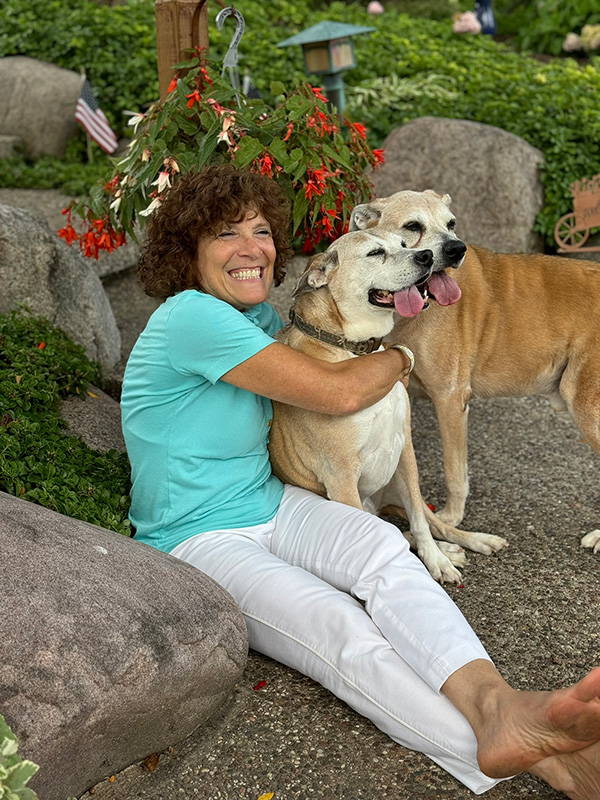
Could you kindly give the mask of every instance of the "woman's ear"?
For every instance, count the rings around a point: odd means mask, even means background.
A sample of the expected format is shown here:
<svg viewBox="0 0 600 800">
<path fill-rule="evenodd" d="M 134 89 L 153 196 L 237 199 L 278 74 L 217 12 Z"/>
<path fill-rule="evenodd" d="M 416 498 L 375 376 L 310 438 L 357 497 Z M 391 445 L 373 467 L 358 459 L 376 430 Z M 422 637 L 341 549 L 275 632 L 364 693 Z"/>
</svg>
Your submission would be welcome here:
<svg viewBox="0 0 600 800">
<path fill-rule="evenodd" d="M 293 296 L 295 297 L 302 293 L 315 290 L 327 284 L 329 274 L 333 268 L 338 265 L 338 255 L 335 250 L 331 250 L 324 253 L 313 256 L 308 263 L 307 267 L 300 277 L 293 292 Z"/>
</svg>

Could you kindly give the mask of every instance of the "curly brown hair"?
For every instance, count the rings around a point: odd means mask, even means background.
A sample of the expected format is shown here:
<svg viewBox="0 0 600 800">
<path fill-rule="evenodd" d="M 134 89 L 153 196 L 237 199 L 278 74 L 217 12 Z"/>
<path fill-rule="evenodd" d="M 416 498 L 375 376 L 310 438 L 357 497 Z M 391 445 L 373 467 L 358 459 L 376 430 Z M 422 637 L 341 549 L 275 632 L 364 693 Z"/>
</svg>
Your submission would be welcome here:
<svg viewBox="0 0 600 800">
<path fill-rule="evenodd" d="M 149 219 L 147 239 L 137 269 L 138 278 L 146 293 L 153 297 L 166 298 L 186 289 L 200 289 L 197 271 L 197 247 L 200 238 L 219 235 L 223 226 L 242 221 L 248 210 L 257 210 L 270 224 L 277 255 L 274 266 L 274 284 L 279 286 L 285 275 L 285 267 L 292 254 L 290 243 L 290 205 L 283 191 L 272 179 L 246 169 L 238 170 L 230 164 L 210 166 L 179 176 L 171 189 L 166 193 L 162 203 Z"/>
</svg>

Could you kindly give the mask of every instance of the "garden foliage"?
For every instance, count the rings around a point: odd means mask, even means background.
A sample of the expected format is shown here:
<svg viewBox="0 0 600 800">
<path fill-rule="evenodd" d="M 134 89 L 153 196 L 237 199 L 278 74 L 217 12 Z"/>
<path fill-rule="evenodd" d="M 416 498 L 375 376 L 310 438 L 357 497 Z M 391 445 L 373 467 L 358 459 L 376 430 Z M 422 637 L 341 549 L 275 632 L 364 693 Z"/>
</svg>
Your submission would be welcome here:
<svg viewBox="0 0 600 800">
<path fill-rule="evenodd" d="M 597 0 L 537 0 L 533 2 L 529 0 L 502 0 L 500 6 L 504 13 L 498 14 L 500 32 L 514 35 L 514 43 L 520 50 L 530 50 L 537 53 L 560 54 L 563 48 L 563 43 L 568 33 L 580 34 L 586 25 L 600 24 L 600 6 Z"/>
<path fill-rule="evenodd" d="M 26 785 L 31 778 L 38 771 L 39 767 L 31 761 L 22 759 L 18 753 L 18 744 L 16 736 L 6 722 L 4 718 L 0 713 L 0 800 L 38 800 L 37 794 Z"/>
<path fill-rule="evenodd" d="M 547 64 L 517 53 L 485 36 L 459 36 L 452 33 L 450 17 L 441 21 L 410 17 L 386 3 L 386 13 L 376 16 L 366 15 L 364 3 L 316 3 L 312 0 L 284 0 L 269 4 L 254 0 L 242 0 L 236 5 L 246 18 L 246 31 L 240 44 L 240 69 L 248 72 L 268 103 L 273 104 L 272 83 L 293 87 L 305 80 L 300 48 L 277 48 L 277 44 L 291 34 L 325 19 L 375 27 L 375 32 L 355 38 L 358 67 L 345 73 L 349 118 L 367 125 L 370 146 L 378 148 L 391 129 L 424 114 L 467 119 L 498 126 L 521 137 L 542 151 L 547 162 L 542 177 L 547 200 L 536 225 L 551 246 L 555 222 L 573 207 L 569 187 L 574 180 L 600 173 L 600 110 L 596 101 L 600 88 L 600 57 L 581 67 L 572 58 L 559 58 Z M 156 97 L 153 0 L 129 0 L 129 6 L 99 7 L 89 0 L 34 0 L 28 5 L 22 0 L 3 0 L 10 13 L 0 15 L 0 56 L 20 52 L 47 59 L 60 51 L 61 64 L 79 69 L 83 50 L 68 44 L 79 39 L 73 20 L 82 18 L 82 9 L 93 6 L 90 25 L 105 14 L 110 37 L 94 28 L 94 44 L 89 46 L 86 54 L 99 62 L 93 69 L 108 77 L 96 85 L 104 110 L 138 109 Z M 500 27 L 523 14 L 528 21 L 529 47 L 544 49 L 535 27 L 550 25 L 563 41 L 565 34 L 595 20 L 597 0 L 540 0 L 545 10 L 541 14 L 536 3 L 499 0 L 494 5 Z M 220 6 L 210 3 L 211 63 L 220 64 L 233 32 L 233 23 L 227 22 L 219 32 L 213 21 Z M 51 44 L 45 32 L 53 28 L 46 6 L 64 17 Z M 17 162 L 0 165 L 0 183 L 19 185 L 11 176 Z M 27 29 L 16 20 L 17 13 L 39 6 L 27 16 Z M 145 27 L 144 33 L 130 38 L 129 29 L 136 24 Z M 119 99 L 107 91 L 109 82 Z M 119 25 L 107 18 L 116 13 Z"/>
<path fill-rule="evenodd" d="M 280 97 L 276 107 L 272 109 L 261 100 L 249 100 L 236 94 L 230 84 L 203 65 L 200 49 L 192 60 L 183 64 L 171 84 L 165 101 L 152 106 L 147 113 L 131 118 L 137 133 L 126 155 L 116 163 L 113 175 L 106 185 L 94 187 L 89 200 L 73 204 L 67 212 L 67 224 L 59 233 L 69 244 L 76 240 L 86 256 L 97 257 L 100 249 L 112 250 L 125 242 L 125 234 L 135 236 L 136 230 L 161 203 L 163 194 L 181 174 L 211 164 L 231 163 L 240 168 L 248 167 L 276 181 L 288 196 L 292 210 L 292 233 L 300 236 L 308 253 L 320 242 L 337 238 L 345 231 L 354 205 L 372 199 L 372 186 L 365 173 L 367 167 L 377 167 L 383 159 L 380 151 L 371 151 L 367 144 L 365 127 L 329 113 L 326 100 L 320 89 L 304 83 L 288 94 L 282 82 L 275 84 L 272 91 Z M 79 232 L 71 217 L 74 210 L 88 223 L 86 229 Z"/>
<path fill-rule="evenodd" d="M 99 365 L 89 362 L 82 347 L 72 343 L 63 332 L 54 328 L 45 320 L 20 309 L 7 315 L 0 315 L 0 490 L 36 503 L 69 516 L 129 535 L 130 525 L 127 518 L 130 467 L 126 455 L 111 451 L 103 453 L 89 449 L 83 442 L 65 432 L 66 425 L 60 417 L 60 400 L 70 395 L 84 395 L 90 382 L 100 383 Z"/>
</svg>

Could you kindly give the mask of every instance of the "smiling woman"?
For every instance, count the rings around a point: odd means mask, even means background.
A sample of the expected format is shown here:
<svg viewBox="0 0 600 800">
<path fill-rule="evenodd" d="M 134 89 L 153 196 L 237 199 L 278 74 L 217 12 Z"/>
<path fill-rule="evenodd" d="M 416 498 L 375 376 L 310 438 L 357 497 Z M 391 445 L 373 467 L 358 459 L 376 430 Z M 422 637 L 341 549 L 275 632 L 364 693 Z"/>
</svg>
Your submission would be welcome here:
<svg viewBox="0 0 600 800">
<path fill-rule="evenodd" d="M 336 362 L 320 360 L 274 339 L 283 322 L 266 300 L 271 283 L 281 281 L 290 252 L 288 204 L 282 190 L 266 176 L 223 165 L 180 176 L 151 218 L 139 276 L 148 293 L 165 298 L 134 346 L 125 371 L 121 404 L 124 435 L 132 468 L 131 517 L 136 539 L 191 563 L 224 587 L 238 602 L 246 620 L 251 647 L 319 681 L 401 744 L 423 752 L 478 794 L 503 777 L 528 768 L 558 787 L 576 787 L 570 796 L 579 800 L 600 800 L 600 775 L 597 766 L 584 766 L 600 756 L 600 669 L 573 687 L 553 693 L 529 693 L 525 699 L 502 679 L 459 610 L 413 554 L 400 530 L 374 515 L 280 482 L 272 473 L 267 447 L 273 413 L 272 400 L 337 417 L 365 409 L 386 398 L 399 380 L 406 381 L 411 365 L 407 355 L 399 349 L 382 350 Z M 595 793 L 579 791 L 584 779 L 595 782 Z M 314 292 L 328 292 L 327 285 L 318 284 Z"/>
</svg>

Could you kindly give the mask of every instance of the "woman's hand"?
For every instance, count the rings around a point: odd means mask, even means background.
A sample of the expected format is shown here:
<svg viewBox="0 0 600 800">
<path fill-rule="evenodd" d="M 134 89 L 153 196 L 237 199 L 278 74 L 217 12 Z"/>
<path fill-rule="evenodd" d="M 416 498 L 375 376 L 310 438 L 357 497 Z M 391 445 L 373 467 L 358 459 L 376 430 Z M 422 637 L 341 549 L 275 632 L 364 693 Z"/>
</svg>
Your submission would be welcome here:
<svg viewBox="0 0 600 800">
<path fill-rule="evenodd" d="M 283 343 L 275 342 L 221 376 L 224 381 L 273 400 L 326 414 L 343 415 L 354 413 L 372 405 L 387 395 L 398 381 L 406 382 L 410 371 L 410 360 L 406 353 L 396 346 L 368 355 L 332 362 L 314 358 Z"/>
</svg>

